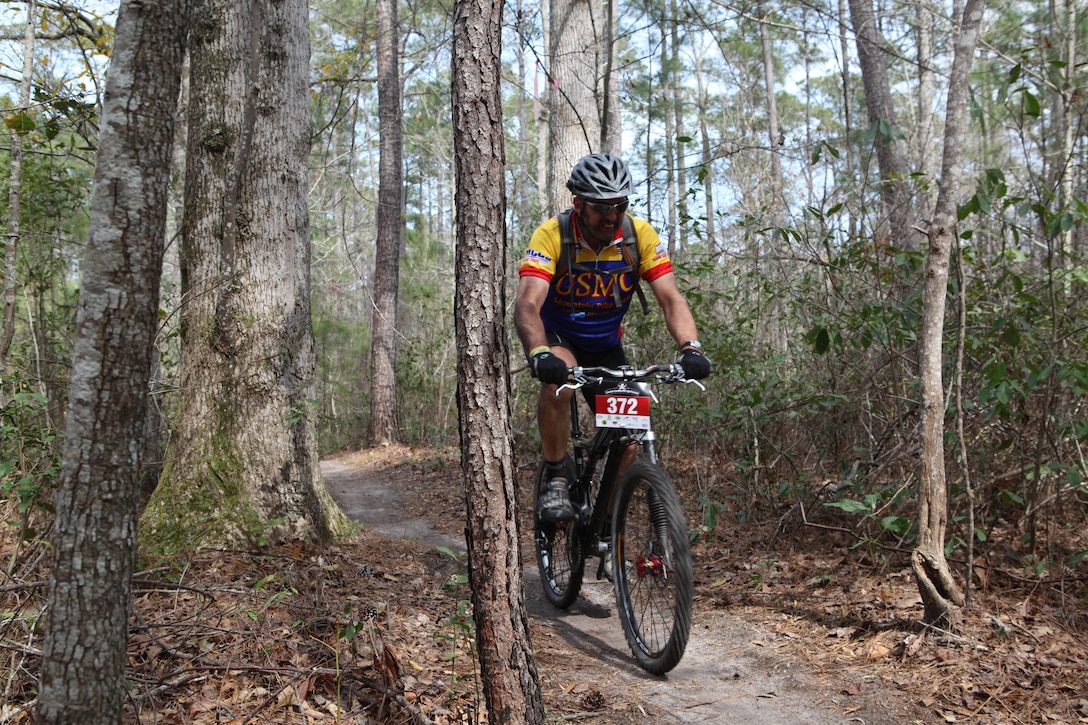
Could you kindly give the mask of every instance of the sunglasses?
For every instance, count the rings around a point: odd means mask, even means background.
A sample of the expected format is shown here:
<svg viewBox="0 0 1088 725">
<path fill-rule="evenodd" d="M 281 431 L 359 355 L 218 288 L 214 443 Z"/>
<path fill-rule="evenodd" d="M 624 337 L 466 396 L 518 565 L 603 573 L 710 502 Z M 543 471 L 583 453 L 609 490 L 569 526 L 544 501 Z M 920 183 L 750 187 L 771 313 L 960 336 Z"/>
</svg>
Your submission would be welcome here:
<svg viewBox="0 0 1088 725">
<path fill-rule="evenodd" d="M 626 212 L 629 206 L 629 202 L 625 200 L 615 204 L 609 204 L 594 202 L 583 200 L 583 204 L 591 210 L 600 215 L 607 216 L 613 213 L 622 214 Z"/>
</svg>

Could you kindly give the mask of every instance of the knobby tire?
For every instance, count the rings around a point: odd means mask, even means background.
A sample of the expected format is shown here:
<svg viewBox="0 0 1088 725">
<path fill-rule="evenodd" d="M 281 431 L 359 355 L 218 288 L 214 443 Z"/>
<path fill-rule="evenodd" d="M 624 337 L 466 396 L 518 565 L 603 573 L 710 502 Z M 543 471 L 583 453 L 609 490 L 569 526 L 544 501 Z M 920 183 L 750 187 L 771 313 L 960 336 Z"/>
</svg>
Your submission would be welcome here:
<svg viewBox="0 0 1088 725">
<path fill-rule="evenodd" d="M 584 575 L 584 555 L 576 521 L 557 523 L 542 519 L 539 515 L 539 498 L 545 479 L 545 468 L 542 460 L 534 477 L 534 501 L 533 508 L 534 530 L 534 547 L 543 591 L 546 598 L 556 608 L 564 610 L 570 607 L 578 598 Z M 568 455 L 568 480 L 573 480 L 573 463 Z"/>
<path fill-rule="evenodd" d="M 621 479 L 613 510 L 613 556 L 614 589 L 621 622 L 630 648 L 641 667 L 652 674 L 664 674 L 676 666 L 683 656 L 690 633 L 693 602 L 693 571 L 686 521 L 676 489 L 662 469 L 646 460 L 637 460 L 628 467 Z"/>
</svg>

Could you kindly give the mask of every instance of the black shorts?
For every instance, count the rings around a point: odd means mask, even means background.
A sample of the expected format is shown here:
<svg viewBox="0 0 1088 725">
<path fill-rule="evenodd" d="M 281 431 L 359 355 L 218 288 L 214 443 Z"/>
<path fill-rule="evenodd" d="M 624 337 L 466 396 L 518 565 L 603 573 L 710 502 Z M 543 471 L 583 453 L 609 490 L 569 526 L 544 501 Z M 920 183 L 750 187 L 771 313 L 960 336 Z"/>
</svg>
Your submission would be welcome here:
<svg viewBox="0 0 1088 725">
<path fill-rule="evenodd" d="M 604 367 L 615 368 L 628 363 L 621 343 L 607 350 L 594 352 L 583 350 L 554 331 L 549 329 L 546 332 L 549 345 L 565 347 L 573 353 L 578 365 L 588 367 Z"/>
<path fill-rule="evenodd" d="M 565 339 L 553 330 L 547 329 L 546 333 L 549 345 L 565 347 L 573 353 L 578 365 L 586 367 L 600 367 L 617 368 L 628 363 L 622 344 L 617 345 L 607 350 L 594 352 L 581 349 Z M 599 386 L 595 385 L 585 385 L 581 390 L 584 398 L 592 410 L 595 395 Z"/>
</svg>

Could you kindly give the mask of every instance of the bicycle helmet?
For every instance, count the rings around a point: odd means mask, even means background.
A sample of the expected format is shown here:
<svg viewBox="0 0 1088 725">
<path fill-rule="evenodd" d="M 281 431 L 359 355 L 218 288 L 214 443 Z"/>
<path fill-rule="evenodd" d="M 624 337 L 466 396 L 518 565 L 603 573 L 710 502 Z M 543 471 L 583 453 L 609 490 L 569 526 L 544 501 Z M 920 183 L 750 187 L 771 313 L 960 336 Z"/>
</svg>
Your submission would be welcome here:
<svg viewBox="0 0 1088 725">
<path fill-rule="evenodd" d="M 625 197 L 632 193 L 632 185 L 631 176 L 625 163 L 619 158 L 610 154 L 596 153 L 582 157 L 576 164 L 566 185 L 572 194 L 586 199 L 597 200 Z"/>
</svg>

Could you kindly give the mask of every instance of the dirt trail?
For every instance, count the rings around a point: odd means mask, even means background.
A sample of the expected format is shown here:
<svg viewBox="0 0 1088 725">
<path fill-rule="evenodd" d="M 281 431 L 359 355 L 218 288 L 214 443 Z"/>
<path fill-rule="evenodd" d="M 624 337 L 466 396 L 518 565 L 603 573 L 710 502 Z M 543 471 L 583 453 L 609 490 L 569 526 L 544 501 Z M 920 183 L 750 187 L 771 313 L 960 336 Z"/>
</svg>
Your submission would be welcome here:
<svg viewBox="0 0 1088 725">
<path fill-rule="evenodd" d="M 851 676 L 847 682 L 832 674 L 806 671 L 776 652 L 784 636 L 723 611 L 697 606 L 692 634 L 683 661 L 665 677 L 653 677 L 639 669 L 628 648 L 616 612 L 610 583 L 593 581 L 597 560 L 589 560 L 581 598 L 565 613 L 544 601 L 534 560 L 527 560 L 524 572 L 527 606 L 543 678 L 602 691 L 609 703 L 633 703 L 647 712 L 641 722 L 676 723 L 791 725 L 835 723 L 866 723 L 876 725 L 922 722 L 912 708 L 881 687 L 875 678 Z M 406 496 L 413 496 L 405 482 L 354 467 L 335 459 L 322 461 L 322 470 L 331 493 L 347 514 L 372 533 L 464 551 L 464 539 L 452 527 L 414 516 Z"/>
</svg>

